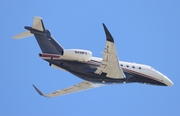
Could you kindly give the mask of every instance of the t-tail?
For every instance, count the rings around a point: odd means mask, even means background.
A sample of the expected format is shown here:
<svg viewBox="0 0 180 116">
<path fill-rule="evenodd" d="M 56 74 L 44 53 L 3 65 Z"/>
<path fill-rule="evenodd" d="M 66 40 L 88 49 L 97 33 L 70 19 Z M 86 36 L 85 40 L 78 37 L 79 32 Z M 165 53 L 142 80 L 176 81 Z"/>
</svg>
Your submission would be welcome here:
<svg viewBox="0 0 180 116">
<path fill-rule="evenodd" d="M 46 29 L 45 28 L 43 23 L 42 18 L 35 16 L 34 19 L 32 27 L 27 26 L 23 27 L 28 30 L 15 36 L 12 37 L 15 39 L 21 39 L 26 37 L 31 36 L 34 34 L 35 37 L 43 53 L 52 54 L 57 54 L 61 55 L 63 54 L 63 50 L 64 50 L 62 46 L 54 39 L 53 38 L 51 35 L 50 31 Z"/>
</svg>

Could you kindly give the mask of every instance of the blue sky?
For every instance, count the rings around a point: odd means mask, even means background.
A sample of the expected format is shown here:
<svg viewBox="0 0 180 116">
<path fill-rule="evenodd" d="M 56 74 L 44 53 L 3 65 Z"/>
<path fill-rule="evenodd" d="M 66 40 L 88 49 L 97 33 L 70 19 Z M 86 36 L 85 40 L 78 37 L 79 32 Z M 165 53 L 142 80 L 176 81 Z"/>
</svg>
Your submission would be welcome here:
<svg viewBox="0 0 180 116">
<path fill-rule="evenodd" d="M 54 115 L 66 115 L 70 116 L 91 115 L 98 116 L 102 115 L 145 116 L 154 115 L 161 116 L 159 115 L 167 116 L 171 115 L 176 116 L 180 115 L 180 95 L 179 91 L 180 87 L 180 80 L 178 72 L 180 72 L 179 52 L 180 48 L 180 0 L 153 0 L 149 1 L 141 0 L 117 0 L 111 1 L 107 0 L 75 1 L 71 0 L 61 1 L 47 1 L 41 0 L 37 1 L 33 0 L 29 1 L 19 0 L 15 1 L 11 0 L 1 1 L 0 8 L 0 23 L 1 27 L 0 42 L 1 64 L 0 71 L 0 91 L 1 95 L 0 104 L 0 115 L 41 115 L 45 116 Z M 24 26 L 31 26 L 34 16 L 38 16 L 42 17 L 46 28 L 50 30 L 54 38 L 65 48 L 75 48 L 91 50 L 94 56 L 101 57 L 105 44 L 105 35 L 103 30 L 102 23 L 105 23 L 115 40 L 118 55 L 120 60 L 145 64 L 152 66 L 170 78 L 174 82 L 174 86 L 170 87 L 153 86 L 140 84 L 137 83 L 107 86 L 67 95 L 50 99 L 39 96 L 31 85 L 35 83 L 44 93 L 48 93 L 58 89 L 61 89 L 81 82 L 82 80 L 67 72 L 62 71 L 49 67 L 47 62 L 40 59 L 38 55 L 41 51 L 33 36 L 22 40 L 13 40 L 12 36 L 24 31 Z"/>
</svg>

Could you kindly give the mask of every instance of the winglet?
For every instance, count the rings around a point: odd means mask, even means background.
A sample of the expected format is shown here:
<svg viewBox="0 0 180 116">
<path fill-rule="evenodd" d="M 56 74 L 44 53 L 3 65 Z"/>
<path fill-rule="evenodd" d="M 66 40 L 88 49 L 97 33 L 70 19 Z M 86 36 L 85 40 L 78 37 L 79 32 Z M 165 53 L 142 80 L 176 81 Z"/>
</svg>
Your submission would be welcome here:
<svg viewBox="0 0 180 116">
<path fill-rule="evenodd" d="M 103 25 L 106 36 L 107 41 L 113 42 L 114 44 L 114 40 L 112 36 L 108 30 L 104 23 L 102 23 Z"/>
<path fill-rule="evenodd" d="M 45 95 L 34 85 L 33 86 L 35 89 L 39 94 L 40 95 L 45 97 L 49 97 Z"/>
</svg>

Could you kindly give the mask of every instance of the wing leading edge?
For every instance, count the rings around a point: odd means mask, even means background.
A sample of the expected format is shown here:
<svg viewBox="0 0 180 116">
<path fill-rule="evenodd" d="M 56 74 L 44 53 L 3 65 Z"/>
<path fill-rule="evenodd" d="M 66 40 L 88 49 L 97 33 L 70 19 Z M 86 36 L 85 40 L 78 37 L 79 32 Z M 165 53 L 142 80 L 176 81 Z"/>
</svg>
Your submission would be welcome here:
<svg viewBox="0 0 180 116">
<path fill-rule="evenodd" d="M 57 90 L 54 92 L 47 94 L 43 94 L 34 84 L 33 86 L 38 93 L 42 96 L 50 98 L 52 97 L 59 96 L 72 93 L 81 91 L 89 89 L 94 88 L 101 86 L 102 85 L 92 83 L 87 81 L 84 81 L 76 85 L 72 86 L 69 87 L 64 89 L 58 90 Z"/>
<path fill-rule="evenodd" d="M 114 40 L 112 36 L 105 25 L 104 23 L 103 25 L 106 36 L 106 43 L 105 48 L 103 54 L 103 58 L 101 64 L 97 69 L 95 72 L 97 74 L 101 75 L 102 73 L 106 73 L 106 76 L 110 78 L 120 79 L 121 78 L 125 78 L 125 76 L 119 64 L 118 56 L 116 50 L 115 43 L 114 45 Z"/>
</svg>

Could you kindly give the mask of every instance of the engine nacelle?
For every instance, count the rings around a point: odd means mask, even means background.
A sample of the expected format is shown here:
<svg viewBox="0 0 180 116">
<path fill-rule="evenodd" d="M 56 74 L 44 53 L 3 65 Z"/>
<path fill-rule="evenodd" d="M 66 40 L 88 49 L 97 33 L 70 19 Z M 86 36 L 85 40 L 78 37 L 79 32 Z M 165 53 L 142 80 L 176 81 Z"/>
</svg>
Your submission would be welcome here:
<svg viewBox="0 0 180 116">
<path fill-rule="evenodd" d="M 92 57 L 92 52 L 87 50 L 75 49 L 68 49 L 63 51 L 63 55 L 61 56 L 68 58 L 69 59 L 81 61 L 90 61 Z"/>
</svg>

